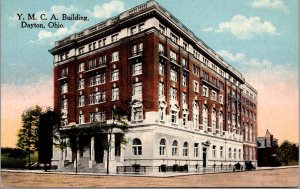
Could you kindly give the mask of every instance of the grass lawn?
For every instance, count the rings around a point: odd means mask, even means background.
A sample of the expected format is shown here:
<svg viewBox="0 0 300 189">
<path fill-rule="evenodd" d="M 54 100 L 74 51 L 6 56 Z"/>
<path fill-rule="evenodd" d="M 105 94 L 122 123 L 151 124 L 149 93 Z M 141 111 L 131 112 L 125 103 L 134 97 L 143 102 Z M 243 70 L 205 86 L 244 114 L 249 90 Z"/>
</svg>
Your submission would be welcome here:
<svg viewBox="0 0 300 189">
<path fill-rule="evenodd" d="M 18 157 L 14 157 L 12 156 L 8 153 L 1 153 L 1 167 L 4 168 L 27 168 L 28 162 L 28 155 L 26 154 Z M 30 158 L 30 160 L 31 164 L 35 162 L 37 162 L 38 158 L 38 154 L 36 151 L 35 153 L 31 153 Z"/>
</svg>

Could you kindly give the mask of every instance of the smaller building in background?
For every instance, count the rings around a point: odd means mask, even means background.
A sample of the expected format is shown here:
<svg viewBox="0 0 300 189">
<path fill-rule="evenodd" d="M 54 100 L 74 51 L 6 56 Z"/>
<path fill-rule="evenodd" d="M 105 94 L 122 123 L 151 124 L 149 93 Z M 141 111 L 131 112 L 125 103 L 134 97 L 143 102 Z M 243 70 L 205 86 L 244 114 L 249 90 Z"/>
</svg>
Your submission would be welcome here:
<svg viewBox="0 0 300 189">
<path fill-rule="evenodd" d="M 278 139 L 275 139 L 271 133 L 267 130 L 265 136 L 263 137 L 257 137 L 257 152 L 258 166 L 261 167 L 277 166 L 278 164 L 276 160 L 277 155 L 278 143 Z"/>
</svg>

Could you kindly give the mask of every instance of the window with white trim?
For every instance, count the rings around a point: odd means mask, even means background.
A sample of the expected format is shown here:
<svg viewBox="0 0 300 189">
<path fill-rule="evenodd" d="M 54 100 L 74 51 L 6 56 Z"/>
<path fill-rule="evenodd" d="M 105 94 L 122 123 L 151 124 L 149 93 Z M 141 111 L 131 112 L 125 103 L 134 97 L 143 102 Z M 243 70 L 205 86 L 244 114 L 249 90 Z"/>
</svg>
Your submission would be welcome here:
<svg viewBox="0 0 300 189">
<path fill-rule="evenodd" d="M 174 110 L 171 110 L 171 123 L 176 124 L 177 124 L 177 122 L 178 112 Z"/>
<path fill-rule="evenodd" d="M 171 50 L 170 51 L 170 59 L 176 61 L 177 61 L 177 54 Z"/>
<path fill-rule="evenodd" d="M 202 91 L 202 96 L 208 97 L 208 88 L 205 86 L 203 86 Z"/>
<path fill-rule="evenodd" d="M 215 91 L 211 91 L 211 100 L 216 101 L 217 100 L 216 97 L 216 92 Z"/>
<path fill-rule="evenodd" d="M 187 122 L 188 118 L 187 120 L 187 114 L 185 113 L 183 113 L 182 118 L 182 126 L 186 127 L 187 126 Z"/>
<path fill-rule="evenodd" d="M 223 95 L 219 95 L 219 103 L 222 104 L 223 104 Z"/>
<path fill-rule="evenodd" d="M 159 64 L 159 73 L 160 75 L 164 75 L 164 64 L 160 63 Z"/>
<path fill-rule="evenodd" d="M 85 71 L 85 63 L 83 62 L 84 63 L 80 63 L 79 66 L 79 72 Z"/>
<path fill-rule="evenodd" d="M 164 54 L 164 45 L 160 43 L 159 42 L 158 50 L 160 54 Z"/>
<path fill-rule="evenodd" d="M 61 109 L 63 110 L 67 110 L 68 108 L 68 99 L 62 99 L 61 104 Z"/>
<path fill-rule="evenodd" d="M 166 154 L 166 140 L 165 139 L 161 139 L 160 141 L 159 152 L 160 155 L 165 156 Z"/>
<path fill-rule="evenodd" d="M 101 92 L 97 92 L 95 95 L 95 103 L 100 103 L 105 102 L 106 94 L 105 96 L 105 91 Z"/>
<path fill-rule="evenodd" d="M 133 69 L 132 67 L 133 71 L 133 76 L 142 74 L 142 63 L 136 63 L 134 64 L 133 65 Z"/>
<path fill-rule="evenodd" d="M 65 83 L 61 85 L 61 94 L 67 93 L 68 91 L 68 83 Z"/>
<path fill-rule="evenodd" d="M 176 140 L 174 140 L 172 144 L 172 156 L 178 156 L 178 141 Z"/>
<path fill-rule="evenodd" d="M 238 154 L 238 159 L 241 160 L 241 149 L 239 149 Z"/>
<path fill-rule="evenodd" d="M 139 107 L 133 107 L 132 112 L 133 110 L 133 121 L 139 121 L 143 120 L 143 110 L 141 106 Z"/>
<path fill-rule="evenodd" d="M 199 143 L 194 143 L 194 157 L 199 157 Z"/>
<path fill-rule="evenodd" d="M 236 158 L 236 149 L 234 149 L 233 155 L 234 161 Z"/>
<path fill-rule="evenodd" d="M 171 40 L 175 43 L 178 43 L 178 38 L 175 34 L 171 33 L 170 36 Z"/>
<path fill-rule="evenodd" d="M 203 126 L 204 131 L 207 131 L 208 119 L 208 111 L 206 106 L 204 104 L 202 107 L 202 112 Z"/>
<path fill-rule="evenodd" d="M 188 156 L 188 142 L 184 142 L 183 147 L 183 156 Z"/>
<path fill-rule="evenodd" d="M 183 92 L 182 95 L 182 104 L 187 104 L 187 93 Z"/>
<path fill-rule="evenodd" d="M 120 100 L 119 99 L 119 88 L 112 88 L 112 101 Z"/>
<path fill-rule="evenodd" d="M 85 104 L 85 99 L 84 95 L 80 95 L 82 96 L 79 96 L 79 107 L 83 107 Z"/>
<path fill-rule="evenodd" d="M 111 38 L 112 43 L 115 42 L 119 41 L 118 40 L 118 34 L 114 34 L 116 35 L 112 35 Z"/>
<path fill-rule="evenodd" d="M 116 51 L 112 53 L 112 58 L 111 62 L 119 61 L 119 51 Z"/>
<path fill-rule="evenodd" d="M 106 121 L 106 113 L 104 112 L 99 112 L 95 113 L 95 121 L 98 122 L 102 122 Z"/>
<path fill-rule="evenodd" d="M 215 158 L 216 158 L 216 146 L 214 144 L 212 147 L 212 157 Z"/>
<path fill-rule="evenodd" d="M 172 87 L 170 87 L 170 100 L 177 100 L 177 89 Z"/>
<path fill-rule="evenodd" d="M 142 82 L 137 82 L 139 83 L 134 83 L 133 86 L 133 93 L 134 97 L 136 95 L 142 95 Z"/>
<path fill-rule="evenodd" d="M 163 25 L 159 24 L 159 32 L 164 35 L 165 35 L 165 31 L 166 31 L 165 27 Z"/>
<path fill-rule="evenodd" d="M 183 75 L 182 80 L 182 86 L 187 86 L 187 75 Z"/>
<path fill-rule="evenodd" d="M 82 78 L 83 79 L 79 79 L 78 88 L 79 89 L 84 89 L 84 79 Z"/>
<path fill-rule="evenodd" d="M 170 79 L 173 81 L 177 82 L 178 78 L 178 74 L 176 70 L 171 68 L 170 71 Z"/>
<path fill-rule="evenodd" d="M 228 153 L 228 158 L 231 159 L 232 157 L 232 152 L 231 148 L 229 148 Z"/>
<path fill-rule="evenodd" d="M 79 117 L 78 121 L 79 119 L 79 124 L 84 124 L 85 123 L 84 114 L 81 112 L 80 112 Z"/>
<path fill-rule="evenodd" d="M 208 131 L 211 132 L 215 133 L 216 125 L 216 111 L 217 110 L 213 109 L 211 115 L 211 124 L 208 128 Z"/>
<path fill-rule="evenodd" d="M 134 139 L 133 140 L 132 145 L 132 149 L 133 155 L 142 155 L 142 144 L 140 140 L 141 139 L 136 138 Z"/>
<path fill-rule="evenodd" d="M 160 82 L 159 83 L 158 92 L 159 96 L 164 96 L 164 83 Z"/>
<path fill-rule="evenodd" d="M 220 158 L 223 158 L 223 146 L 220 146 Z"/>
<path fill-rule="evenodd" d="M 193 85 L 193 86 L 195 92 L 199 92 L 199 83 L 198 82 L 194 80 Z"/>
<path fill-rule="evenodd" d="M 118 81 L 119 79 L 119 70 L 117 69 L 113 69 L 111 72 L 111 81 Z"/>
</svg>

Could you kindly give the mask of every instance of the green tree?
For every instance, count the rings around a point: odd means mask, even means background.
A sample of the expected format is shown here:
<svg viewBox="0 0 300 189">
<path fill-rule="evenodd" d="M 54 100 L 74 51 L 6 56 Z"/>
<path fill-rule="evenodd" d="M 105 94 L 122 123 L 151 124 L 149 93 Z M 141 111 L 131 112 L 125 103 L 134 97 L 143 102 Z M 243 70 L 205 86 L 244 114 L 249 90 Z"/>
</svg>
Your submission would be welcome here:
<svg viewBox="0 0 300 189">
<path fill-rule="evenodd" d="M 278 150 L 278 152 L 279 160 L 285 164 L 285 165 L 289 165 L 289 163 L 293 163 L 298 162 L 298 158 L 299 146 L 295 144 L 290 143 L 288 140 L 285 140 L 280 146 Z"/>
<path fill-rule="evenodd" d="M 21 117 L 22 119 L 22 128 L 19 130 L 18 135 L 17 147 L 27 152 L 28 156 L 28 167 L 30 170 L 30 164 L 31 166 L 30 159 L 30 153 L 31 153 L 37 150 L 38 135 L 38 131 L 39 119 L 42 112 L 42 108 L 41 107 L 36 105 L 36 106 L 30 108 L 24 111 Z"/>
</svg>

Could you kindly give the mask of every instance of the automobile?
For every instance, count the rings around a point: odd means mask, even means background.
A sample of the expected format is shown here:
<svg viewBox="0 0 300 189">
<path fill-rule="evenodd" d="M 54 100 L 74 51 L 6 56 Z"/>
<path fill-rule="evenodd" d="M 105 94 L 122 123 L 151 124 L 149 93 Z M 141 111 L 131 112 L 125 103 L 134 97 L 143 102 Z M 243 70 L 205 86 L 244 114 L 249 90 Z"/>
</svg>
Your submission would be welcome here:
<svg viewBox="0 0 300 189">
<path fill-rule="evenodd" d="M 245 170 L 248 171 L 255 170 L 255 167 L 252 163 L 252 161 L 245 161 Z"/>
</svg>

